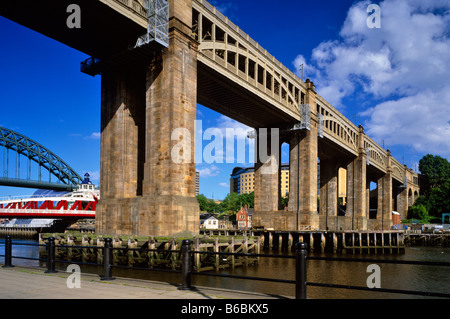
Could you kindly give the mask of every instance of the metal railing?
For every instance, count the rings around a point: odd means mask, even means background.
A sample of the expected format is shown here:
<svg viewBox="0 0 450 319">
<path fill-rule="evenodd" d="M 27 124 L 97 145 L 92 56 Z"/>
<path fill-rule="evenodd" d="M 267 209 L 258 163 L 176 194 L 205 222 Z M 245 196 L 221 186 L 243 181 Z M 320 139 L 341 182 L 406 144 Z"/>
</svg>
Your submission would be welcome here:
<svg viewBox="0 0 450 319">
<path fill-rule="evenodd" d="M 12 264 L 12 258 L 46 261 L 47 267 L 46 273 L 54 273 L 58 271 L 55 268 L 56 262 L 72 263 L 90 265 L 103 266 L 103 273 L 100 277 L 104 281 L 114 280 L 112 272 L 113 268 L 121 268 L 137 270 L 146 270 L 171 272 L 181 274 L 181 281 L 180 290 L 189 290 L 194 288 L 191 284 L 191 279 L 193 275 L 208 276 L 274 282 L 289 284 L 295 285 L 295 299 L 307 299 L 307 286 L 316 287 L 347 289 L 398 294 L 418 295 L 432 297 L 450 298 L 450 293 L 430 292 L 383 288 L 372 288 L 359 286 L 325 283 L 311 282 L 307 281 L 307 262 L 317 260 L 336 262 L 366 262 L 397 264 L 439 266 L 450 267 L 450 262 L 409 261 L 401 260 L 385 260 L 365 258 L 325 257 L 308 256 L 308 248 L 306 243 L 297 243 L 295 246 L 295 255 L 265 254 L 198 251 L 191 250 L 191 240 L 183 240 L 182 245 L 180 250 L 164 250 L 164 252 L 176 253 L 181 255 L 181 270 L 165 269 L 153 269 L 142 267 L 134 267 L 117 265 L 113 265 L 113 250 L 121 250 L 147 252 L 160 252 L 160 250 L 154 249 L 124 248 L 114 248 L 112 245 L 112 238 L 104 238 L 104 247 L 92 246 L 55 245 L 55 237 L 48 238 L 47 244 L 16 243 L 13 245 L 40 246 L 45 246 L 49 255 L 46 259 L 26 257 L 12 256 L 12 241 L 11 236 L 7 236 L 5 240 L 5 254 L 0 256 L 5 258 L 4 268 L 9 267 L 14 267 Z M 192 265 L 192 261 L 194 254 L 209 254 L 248 257 L 281 258 L 288 259 L 295 259 L 295 280 L 248 276 L 219 273 L 214 273 L 194 271 Z M 103 263 L 91 263 L 75 261 L 56 260 L 55 248 L 78 248 L 103 249 Z"/>
</svg>

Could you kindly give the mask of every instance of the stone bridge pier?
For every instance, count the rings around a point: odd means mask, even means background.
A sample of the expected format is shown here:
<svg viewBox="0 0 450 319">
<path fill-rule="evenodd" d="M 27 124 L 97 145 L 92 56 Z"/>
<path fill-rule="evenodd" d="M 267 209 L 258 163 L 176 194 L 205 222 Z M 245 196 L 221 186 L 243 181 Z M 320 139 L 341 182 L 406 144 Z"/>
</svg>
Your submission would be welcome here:
<svg viewBox="0 0 450 319">
<path fill-rule="evenodd" d="M 393 211 L 399 211 L 401 218 L 406 218 L 407 210 L 418 196 L 418 182 L 413 180 L 417 175 L 405 167 L 405 175 L 407 179 L 407 187 L 393 177 L 392 157 L 389 150 L 386 151 L 385 172 L 370 164 L 367 139 L 362 126 L 358 126 L 357 143 L 357 156 L 334 143 L 318 136 L 319 118 L 311 111 L 308 129 L 286 131 L 286 128 L 279 128 L 279 145 L 286 141 L 289 145 L 289 200 L 288 209 L 281 210 L 280 184 L 281 180 L 280 149 L 272 150 L 268 148 L 268 155 L 272 155 L 271 160 L 265 164 L 260 161 L 255 165 L 255 213 L 253 217 L 253 225 L 282 230 L 302 230 L 306 229 L 335 231 L 350 230 L 389 230 L 393 225 Z M 307 92 L 304 97 L 306 104 L 315 105 L 314 83 L 307 81 Z M 262 135 L 258 134 L 255 153 L 258 154 L 261 144 L 271 145 L 271 134 Z M 270 163 L 279 167 L 265 174 L 264 170 L 268 169 Z M 344 195 L 338 193 L 341 188 L 345 189 Z M 344 178 L 339 173 L 340 169 L 344 171 Z M 376 186 L 371 188 L 371 183 Z"/>
<path fill-rule="evenodd" d="M 192 0 L 172 1 L 170 3 L 169 22 L 169 48 L 155 51 L 150 58 L 133 65 L 128 64 L 124 65 L 106 67 L 102 72 L 101 121 L 101 197 L 96 210 L 96 233 L 123 235 L 121 234 L 170 235 L 182 232 L 199 233 L 199 208 L 195 195 L 195 128 L 197 93 L 197 42 L 191 38 L 192 14 Z"/>
<path fill-rule="evenodd" d="M 269 228 L 288 230 L 298 230 L 304 228 L 319 228 L 319 217 L 317 203 L 317 139 L 318 121 L 316 116 L 312 111 L 308 130 L 295 130 L 286 133 L 285 128 L 279 128 L 279 146 L 285 141 L 289 144 L 289 159 L 290 163 L 289 180 L 289 199 L 288 210 L 281 210 L 280 181 L 281 164 L 278 169 L 269 172 L 268 167 L 269 163 L 262 165 L 259 158 L 255 168 L 255 213 L 253 219 L 253 225 L 262 225 Z M 314 105 L 316 92 L 313 83 L 307 80 L 307 89 L 304 98 L 306 104 Z M 270 146 L 270 138 L 258 135 L 257 140 L 255 154 L 259 154 L 259 150 L 262 138 L 266 138 L 265 142 Z M 279 157 L 273 156 L 271 160 L 279 163 Z M 278 156 L 281 153 L 278 148 Z"/>
</svg>

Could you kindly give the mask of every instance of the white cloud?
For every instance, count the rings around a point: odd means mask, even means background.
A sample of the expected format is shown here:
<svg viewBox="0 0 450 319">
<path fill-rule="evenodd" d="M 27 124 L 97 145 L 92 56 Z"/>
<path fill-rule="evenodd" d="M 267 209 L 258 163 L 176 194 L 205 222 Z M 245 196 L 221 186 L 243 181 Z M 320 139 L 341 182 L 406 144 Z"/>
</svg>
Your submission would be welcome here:
<svg viewBox="0 0 450 319">
<path fill-rule="evenodd" d="M 450 33 L 450 1 L 387 0 L 380 2 L 381 14 L 381 28 L 367 28 L 366 20 L 369 15 L 366 10 L 371 1 L 361 1 L 354 4 L 349 10 L 340 32 L 340 40 L 324 41 L 313 50 L 309 66 L 305 61 L 319 94 L 336 107 L 343 109 L 343 99 L 359 92 L 365 93 L 367 101 L 370 97 L 383 101 L 368 109 L 360 111 L 359 115 L 370 117 L 364 124 L 367 134 L 373 138 L 387 141 L 388 145 L 410 145 L 417 151 L 450 154 Z"/>
<path fill-rule="evenodd" d="M 307 63 L 306 60 L 303 55 L 299 54 L 293 62 L 293 64 L 295 68 L 295 74 L 300 78 L 304 77 L 303 78 L 303 80 L 306 80 L 310 74 L 314 74 L 318 72 L 318 70 L 313 66 Z"/>
<path fill-rule="evenodd" d="M 100 172 L 98 171 L 89 171 L 87 172 L 90 176 L 90 180 L 95 183 L 94 184 L 99 182 L 100 180 Z"/>
<path fill-rule="evenodd" d="M 69 133 L 68 135 L 72 137 L 83 137 L 83 139 L 100 139 L 101 137 L 101 133 L 99 132 L 93 132 L 88 136 L 83 136 L 83 134 L 79 133 Z"/>
<path fill-rule="evenodd" d="M 248 132 L 252 131 L 253 129 L 241 123 L 222 115 L 217 119 L 217 127 L 222 133 L 225 139 L 224 143 L 225 149 L 225 156 L 224 161 L 228 163 L 244 164 L 245 163 L 252 163 L 254 156 L 254 142 L 247 137 Z"/>
<path fill-rule="evenodd" d="M 437 153 L 446 156 L 450 156 L 450 104 L 443 105 L 441 101 L 450 101 L 450 91 L 443 90 L 436 92 L 428 90 L 423 92 L 396 100 L 392 100 L 378 104 L 375 108 L 370 109 L 371 117 L 365 124 L 367 134 L 372 137 L 379 140 L 384 139 L 388 145 L 400 145 L 409 144 L 416 150 L 423 153 Z"/>
<path fill-rule="evenodd" d="M 237 9 L 237 8 L 234 3 L 225 1 L 211 0 L 210 3 L 214 6 L 215 6 L 217 10 L 221 12 L 222 14 L 227 15 L 231 18 L 235 17 L 234 16 L 232 12 L 232 11 Z"/>
<path fill-rule="evenodd" d="M 224 187 L 229 187 L 229 184 L 224 182 L 222 182 L 217 185 Z"/>
<path fill-rule="evenodd" d="M 213 165 L 209 165 L 209 166 L 202 168 L 197 168 L 197 170 L 202 178 L 209 177 L 211 177 L 219 175 L 220 171 L 220 170 L 217 166 Z"/>
<path fill-rule="evenodd" d="M 94 132 L 87 138 L 96 139 L 100 139 L 101 135 L 101 133 L 99 132 Z"/>
</svg>

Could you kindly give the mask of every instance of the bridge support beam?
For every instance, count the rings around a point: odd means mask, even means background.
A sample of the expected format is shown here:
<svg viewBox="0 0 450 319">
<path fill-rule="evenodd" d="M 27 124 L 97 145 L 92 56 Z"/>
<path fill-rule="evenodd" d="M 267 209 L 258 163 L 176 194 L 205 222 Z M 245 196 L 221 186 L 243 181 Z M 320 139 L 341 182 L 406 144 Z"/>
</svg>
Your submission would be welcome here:
<svg viewBox="0 0 450 319">
<path fill-rule="evenodd" d="M 379 191 L 379 195 L 378 202 L 381 207 L 381 212 L 378 208 L 377 217 L 378 229 L 385 230 L 389 230 L 392 225 L 393 198 L 392 191 L 392 176 L 391 172 L 387 172 L 378 182 Z"/>
<path fill-rule="evenodd" d="M 144 84 L 145 78 L 145 70 L 137 68 L 124 70 L 116 69 L 103 70 L 102 74 L 101 121 L 101 185 L 102 197 L 113 198 L 120 198 L 135 197 L 143 190 L 138 188 L 138 181 L 142 181 L 142 171 L 139 171 L 138 159 L 143 155 L 139 135 L 144 129 L 145 88 Z"/>
<path fill-rule="evenodd" d="M 400 215 L 402 219 L 406 219 L 409 206 L 410 206 L 409 202 L 408 193 L 408 187 L 406 187 L 400 189 L 397 195 L 397 211 Z"/>
<path fill-rule="evenodd" d="M 281 145 L 279 129 L 264 128 L 256 129 L 255 154 L 255 183 L 254 194 L 255 208 L 252 224 L 256 226 L 263 226 L 267 228 L 278 229 L 293 229 L 294 225 L 292 222 L 294 218 L 290 218 L 287 213 L 280 210 L 281 200 L 280 186 L 281 174 Z"/>
<path fill-rule="evenodd" d="M 197 43 L 190 37 L 192 21 L 192 0 L 171 0 L 170 4 L 169 47 L 151 57 L 136 68 L 137 72 L 132 72 L 129 66 L 122 72 L 108 71 L 102 72 L 102 86 L 101 199 L 97 205 L 96 229 L 97 233 L 124 235 L 128 234 L 166 236 L 184 232 L 199 233 L 199 208 L 195 195 L 195 128 L 197 93 Z"/>
<path fill-rule="evenodd" d="M 366 165 L 367 155 L 364 148 L 364 130 L 361 125 L 359 128 L 359 141 L 358 150 L 359 154 L 357 158 L 352 161 L 347 167 L 347 216 L 351 216 L 352 220 L 351 230 L 367 230 L 368 205 L 366 204 L 367 198 L 367 186 Z"/>
<path fill-rule="evenodd" d="M 405 177 L 404 184 L 399 188 L 397 196 L 397 211 L 400 215 L 401 220 L 402 219 L 406 219 L 409 207 L 413 205 L 414 204 L 414 200 L 412 188 L 408 181 L 412 180 L 411 172 L 407 169 L 406 165 L 405 164 L 404 169 L 404 175 Z"/>
<path fill-rule="evenodd" d="M 333 230 L 338 230 L 337 212 L 338 206 L 338 171 L 339 167 L 334 160 L 320 160 L 320 198 L 319 203 L 320 229 Z"/>
<path fill-rule="evenodd" d="M 299 181 L 299 212 L 298 227 L 302 228 L 306 226 L 312 229 L 319 229 L 319 219 L 317 203 L 317 160 L 318 156 L 317 131 L 318 124 L 315 114 L 311 114 L 311 119 L 310 130 L 305 132 L 305 136 L 299 140 L 297 147 L 299 147 L 300 153 L 300 157 L 296 158 L 292 164 L 298 167 L 298 175 L 293 182 L 296 183 L 297 178 Z"/>
<path fill-rule="evenodd" d="M 196 170 L 195 165 L 195 128 L 197 93 L 196 45 L 188 34 L 175 27 L 170 34 L 169 48 L 165 50 L 161 57 L 148 67 L 147 74 L 146 117 L 146 158 L 144 170 L 143 204 L 140 209 L 140 219 L 144 219 L 142 232 L 155 235 L 170 234 L 182 232 L 199 233 L 199 208 L 195 193 Z"/>
<path fill-rule="evenodd" d="M 281 202 L 280 187 L 280 179 L 281 165 L 280 150 L 281 144 L 279 138 L 279 129 L 274 130 L 263 128 L 257 130 L 257 133 L 255 147 L 255 155 L 257 160 L 255 164 L 255 210 L 260 212 L 265 211 L 273 212 L 279 210 Z M 266 149 L 268 154 L 264 154 Z"/>
<path fill-rule="evenodd" d="M 389 230 L 392 225 L 393 197 L 393 188 L 392 169 L 390 163 L 390 152 L 391 151 L 387 150 L 387 168 L 386 172 L 383 176 L 378 179 L 377 184 L 377 197 L 378 195 L 377 204 L 377 221 L 376 230 Z"/>
<path fill-rule="evenodd" d="M 318 140 L 318 122 L 316 114 L 311 111 L 310 118 L 310 129 L 293 135 L 290 140 L 290 173 L 289 200 L 288 209 L 296 215 L 296 229 L 299 230 L 306 228 L 315 229 L 319 229 L 319 218 L 317 204 L 317 176 Z M 305 97 L 305 103 L 310 105 L 313 111 L 316 104 L 315 100 L 316 94 L 313 82 L 306 80 L 307 90 Z"/>
<path fill-rule="evenodd" d="M 266 166 L 261 163 L 257 164 L 255 168 L 255 212 L 253 218 L 253 225 L 276 229 L 290 230 L 309 229 L 319 229 L 319 217 L 317 209 L 317 189 L 318 127 L 318 121 L 315 113 L 310 113 L 310 128 L 295 132 L 289 137 L 290 153 L 290 178 L 288 211 L 279 211 L 280 197 L 280 171 L 274 172 L 264 177 L 262 173 Z M 315 97 L 314 84 L 307 79 L 307 92 L 305 96 L 305 103 L 313 107 L 315 106 Z M 258 137 L 256 154 L 259 154 L 258 149 L 262 140 L 262 136 Z M 266 136 L 267 144 L 270 144 L 269 136 Z M 276 160 L 279 165 L 280 158 L 279 157 Z M 278 157 L 281 151 L 278 149 Z"/>
</svg>

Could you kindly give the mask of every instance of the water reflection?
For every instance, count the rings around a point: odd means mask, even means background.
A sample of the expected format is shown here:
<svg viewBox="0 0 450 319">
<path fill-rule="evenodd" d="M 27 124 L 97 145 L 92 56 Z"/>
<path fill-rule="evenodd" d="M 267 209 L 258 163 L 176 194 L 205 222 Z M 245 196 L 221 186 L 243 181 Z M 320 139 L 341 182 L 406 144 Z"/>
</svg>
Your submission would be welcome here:
<svg viewBox="0 0 450 319">
<path fill-rule="evenodd" d="M 381 288 L 450 293 L 450 267 L 435 266 L 386 264 L 380 263 L 381 275 Z M 348 262 L 342 262 L 309 260 L 307 265 L 308 269 L 308 282 L 328 283 L 366 287 L 366 281 L 370 273 L 367 272 L 367 266 L 372 263 Z M 282 296 L 294 296 L 295 292 L 293 284 L 266 282 L 241 279 L 213 277 L 194 275 L 192 279 L 192 285 L 217 287 L 265 293 Z M 248 276 L 295 280 L 295 259 L 262 258 L 258 266 L 241 267 L 223 272 L 229 274 Z M 428 298 L 424 296 L 407 295 L 343 289 L 315 287 L 308 286 L 308 298 L 333 299 L 374 299 L 381 298 L 385 299 L 398 298 Z M 450 247 L 407 247 L 403 255 L 366 255 L 370 258 L 381 259 L 428 261 L 437 261 L 450 262 Z M 129 270 L 118 268 L 113 268 L 113 276 L 122 277 L 128 277 L 151 280 L 163 281 L 175 284 L 181 284 L 180 274 L 173 273 L 139 270 Z M 39 248 L 35 246 L 23 246 L 13 245 L 13 255 L 34 258 L 39 258 Z M 38 266 L 45 267 L 45 262 L 19 259 L 13 258 L 13 264 L 34 267 Z M 82 271 L 102 275 L 102 267 L 81 265 Z M 14 243 L 36 243 L 36 241 L 26 240 L 14 240 Z M 4 240 L 0 240 L 0 254 L 4 254 Z M 65 270 L 68 264 L 62 263 L 57 265 L 57 269 Z M 342 255 L 340 256 L 360 258 L 362 255 Z M 337 256 L 328 254 L 314 254 L 314 256 Z M 0 263 L 4 263 L 4 258 L 0 256 Z"/>
<path fill-rule="evenodd" d="M 38 244 L 37 240 L 29 240 L 13 239 L 12 255 L 17 257 L 34 258 L 39 258 L 39 247 L 34 246 L 22 245 L 19 244 Z M 35 260 L 21 259 L 17 258 L 13 258 L 12 263 L 15 264 L 30 267 L 35 267 L 39 266 L 39 262 Z M 4 251 L 5 241 L 4 239 L 0 239 L 0 254 L 4 256 Z M 4 263 L 4 257 L 0 257 L 0 263 Z"/>
</svg>

